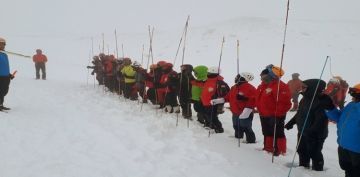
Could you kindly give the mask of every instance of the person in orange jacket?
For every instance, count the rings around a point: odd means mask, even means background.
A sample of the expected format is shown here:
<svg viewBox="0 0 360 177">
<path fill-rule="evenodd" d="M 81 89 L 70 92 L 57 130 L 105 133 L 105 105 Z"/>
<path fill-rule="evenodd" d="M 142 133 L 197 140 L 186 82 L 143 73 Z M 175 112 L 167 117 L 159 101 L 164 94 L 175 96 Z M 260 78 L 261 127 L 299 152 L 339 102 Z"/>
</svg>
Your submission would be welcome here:
<svg viewBox="0 0 360 177">
<path fill-rule="evenodd" d="M 292 109 L 289 111 L 297 111 L 299 104 L 298 100 L 300 92 L 302 88 L 302 80 L 299 79 L 300 74 L 298 73 L 293 73 L 292 76 L 292 80 L 288 81 L 288 85 L 291 93 L 293 105 Z"/>
<path fill-rule="evenodd" d="M 37 49 L 36 52 L 36 53 L 33 57 L 33 62 L 35 63 L 36 75 L 36 79 L 40 79 L 40 69 L 42 73 L 42 79 L 45 80 L 46 80 L 46 65 L 45 65 L 47 61 L 48 61 L 46 56 L 43 54 L 41 49 Z"/>
<path fill-rule="evenodd" d="M 276 156 L 286 153 L 286 139 L 284 131 L 285 118 L 287 113 L 291 107 L 291 97 L 290 90 L 287 84 L 281 81 L 279 77 L 283 76 L 284 72 L 281 68 L 272 65 L 268 65 L 260 74 L 262 82 L 257 88 L 256 105 L 258 109 L 259 114 L 262 128 L 262 132 L 264 136 L 264 146 L 263 150 L 273 153 Z"/>
<path fill-rule="evenodd" d="M 220 73 L 220 69 L 217 67 L 210 67 L 208 70 L 207 78 L 208 78 L 205 83 L 201 94 L 201 98 L 200 98 L 205 110 L 206 121 L 205 122 L 205 127 L 208 127 L 215 130 L 215 133 L 223 133 L 224 131 L 222 124 L 220 121 L 218 117 L 219 111 L 218 107 L 223 105 L 225 101 L 224 97 L 225 97 L 230 90 L 229 86 L 227 84 L 219 73 Z"/>
</svg>

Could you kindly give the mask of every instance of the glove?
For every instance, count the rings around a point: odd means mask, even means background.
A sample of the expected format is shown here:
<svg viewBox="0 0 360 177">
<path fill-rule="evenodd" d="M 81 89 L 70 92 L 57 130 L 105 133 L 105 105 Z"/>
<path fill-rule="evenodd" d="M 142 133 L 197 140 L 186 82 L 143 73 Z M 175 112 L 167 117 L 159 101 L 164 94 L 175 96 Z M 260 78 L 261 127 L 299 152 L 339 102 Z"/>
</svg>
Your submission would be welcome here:
<svg viewBox="0 0 360 177">
<path fill-rule="evenodd" d="M 333 102 L 333 101 L 330 96 L 326 95 L 327 94 L 322 94 L 320 97 L 320 105 L 322 105 L 324 109 L 329 110 L 334 110 L 332 109 L 336 108 Z"/>
<path fill-rule="evenodd" d="M 248 101 L 249 98 L 241 94 L 237 94 L 237 100 L 242 101 Z"/>
<path fill-rule="evenodd" d="M 284 128 L 288 130 L 292 129 L 293 128 L 293 124 L 291 122 L 287 122 L 289 123 L 285 124 Z"/>
<path fill-rule="evenodd" d="M 215 105 L 224 103 L 225 101 L 225 99 L 223 98 L 218 98 L 216 99 L 212 99 L 210 102 L 211 105 Z"/>
<path fill-rule="evenodd" d="M 11 80 L 15 78 L 16 77 L 12 74 L 9 74 L 9 77 Z"/>
<path fill-rule="evenodd" d="M 253 111 L 253 109 L 249 108 L 244 108 L 244 109 L 241 114 L 240 113 L 239 119 L 246 119 L 250 117 L 250 115 Z"/>
</svg>

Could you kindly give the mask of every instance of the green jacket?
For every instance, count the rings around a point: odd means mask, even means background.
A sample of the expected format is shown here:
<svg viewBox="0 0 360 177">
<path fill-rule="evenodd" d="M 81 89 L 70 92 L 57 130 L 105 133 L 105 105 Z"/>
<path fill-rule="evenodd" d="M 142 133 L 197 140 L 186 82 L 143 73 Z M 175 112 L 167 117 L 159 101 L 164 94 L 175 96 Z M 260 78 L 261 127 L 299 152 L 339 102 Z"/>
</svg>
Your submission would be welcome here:
<svg viewBox="0 0 360 177">
<path fill-rule="evenodd" d="M 208 68 L 205 66 L 202 65 L 198 66 L 193 69 L 196 80 L 192 81 L 192 91 L 191 89 L 192 95 L 192 100 L 196 101 L 200 101 L 200 97 L 203 89 L 204 84 L 207 79 L 207 74 Z"/>
</svg>

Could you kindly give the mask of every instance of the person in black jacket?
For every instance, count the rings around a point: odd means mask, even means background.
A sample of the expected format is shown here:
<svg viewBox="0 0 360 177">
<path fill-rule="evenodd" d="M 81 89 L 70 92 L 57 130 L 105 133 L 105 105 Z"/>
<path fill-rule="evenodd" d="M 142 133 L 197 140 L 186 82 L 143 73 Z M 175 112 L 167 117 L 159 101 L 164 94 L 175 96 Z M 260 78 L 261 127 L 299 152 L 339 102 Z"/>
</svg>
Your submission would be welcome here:
<svg viewBox="0 0 360 177">
<path fill-rule="evenodd" d="M 182 116 L 186 119 L 191 119 L 192 115 L 191 104 L 191 91 L 192 87 L 191 86 L 191 82 L 195 79 L 193 75 L 192 74 L 193 66 L 189 64 L 185 64 L 181 66 L 181 73 L 178 74 L 178 78 L 180 79 L 180 84 L 179 91 L 178 96 L 179 94 L 179 100 L 182 111 Z"/>
<path fill-rule="evenodd" d="M 303 81 L 303 86 L 302 93 L 303 97 L 300 102 L 298 110 L 294 117 L 284 126 L 288 130 L 292 128 L 295 123 L 298 129 L 298 140 L 300 139 L 299 145 L 297 150 L 299 157 L 299 166 L 302 166 L 306 168 L 310 168 L 310 160 L 312 160 L 312 169 L 316 171 L 323 171 L 324 161 L 322 150 L 324 142 L 328 135 L 328 119 L 325 113 L 325 109 L 322 103 L 322 99 L 328 95 L 322 93 L 326 86 L 326 82 L 322 80 L 316 79 L 311 79 Z"/>
</svg>

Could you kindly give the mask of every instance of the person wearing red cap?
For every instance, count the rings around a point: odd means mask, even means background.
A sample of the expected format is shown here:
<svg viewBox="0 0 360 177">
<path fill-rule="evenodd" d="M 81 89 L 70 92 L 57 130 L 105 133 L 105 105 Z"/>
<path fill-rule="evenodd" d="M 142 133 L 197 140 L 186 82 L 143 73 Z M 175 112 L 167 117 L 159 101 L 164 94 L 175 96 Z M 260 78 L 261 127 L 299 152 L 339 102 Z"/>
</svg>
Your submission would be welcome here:
<svg viewBox="0 0 360 177">
<path fill-rule="evenodd" d="M 286 153 L 286 139 L 284 131 L 284 124 L 287 113 L 291 107 L 291 97 L 290 90 L 287 84 L 281 81 L 280 78 L 285 72 L 280 68 L 272 65 L 268 65 L 260 74 L 262 82 L 257 88 L 256 101 L 256 106 L 258 110 L 261 122 L 262 130 L 264 137 L 264 150 L 273 153 L 277 156 L 277 155 Z"/>
<path fill-rule="evenodd" d="M 8 108 L 3 105 L 5 96 L 6 96 L 9 90 L 10 80 L 14 78 L 15 77 L 11 74 L 10 73 L 10 69 L 8 57 L 6 53 L 2 51 L 4 51 L 6 44 L 6 43 L 5 39 L 0 37 L 0 111 L 7 110 L 11 109 L 9 108 Z"/>
<path fill-rule="evenodd" d="M 43 54 L 41 49 L 37 49 L 36 52 L 36 53 L 33 57 L 33 62 L 35 63 L 36 75 L 36 79 L 40 79 L 40 69 L 42 73 L 42 79 L 45 80 L 46 80 L 46 68 L 45 63 L 48 61 L 46 56 Z"/>
</svg>

